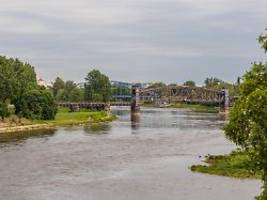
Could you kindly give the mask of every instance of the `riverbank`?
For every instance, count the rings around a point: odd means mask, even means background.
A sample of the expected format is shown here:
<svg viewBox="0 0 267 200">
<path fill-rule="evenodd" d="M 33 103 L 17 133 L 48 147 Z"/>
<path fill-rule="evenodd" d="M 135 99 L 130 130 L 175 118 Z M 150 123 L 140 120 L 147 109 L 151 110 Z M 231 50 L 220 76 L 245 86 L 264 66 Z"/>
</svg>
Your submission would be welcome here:
<svg viewBox="0 0 267 200">
<path fill-rule="evenodd" d="M 196 104 L 177 103 L 173 104 L 169 104 L 162 106 L 165 108 L 173 108 L 182 109 L 186 109 L 190 110 L 194 112 L 213 113 L 218 113 L 220 112 L 220 108 L 219 107 L 211 106 Z M 151 103 L 142 103 L 144 104 L 140 104 L 144 107 L 155 107 L 155 105 Z"/>
<path fill-rule="evenodd" d="M 257 169 L 256 164 L 253 163 L 250 158 L 247 152 L 238 150 L 226 155 L 222 155 L 216 156 L 210 155 L 206 157 L 204 165 L 193 165 L 190 169 L 194 172 L 199 172 L 208 174 L 224 176 L 237 178 L 244 179 L 260 179 L 261 177 L 261 171 Z"/>
<path fill-rule="evenodd" d="M 31 121 L 29 120 L 23 119 L 19 121 L 14 116 L 10 117 L 13 119 L 8 119 L 7 118 L 6 123 L 2 123 L 0 127 L 0 133 L 16 132 L 32 130 L 39 129 L 47 129 L 54 128 L 59 126 L 72 125 L 80 125 L 90 123 L 110 122 L 116 119 L 116 116 L 110 113 L 109 113 L 102 111 L 96 111 L 92 112 L 88 111 L 74 112 L 68 112 L 67 110 L 59 109 L 59 111 L 56 116 L 55 120 L 35 120 Z"/>
</svg>

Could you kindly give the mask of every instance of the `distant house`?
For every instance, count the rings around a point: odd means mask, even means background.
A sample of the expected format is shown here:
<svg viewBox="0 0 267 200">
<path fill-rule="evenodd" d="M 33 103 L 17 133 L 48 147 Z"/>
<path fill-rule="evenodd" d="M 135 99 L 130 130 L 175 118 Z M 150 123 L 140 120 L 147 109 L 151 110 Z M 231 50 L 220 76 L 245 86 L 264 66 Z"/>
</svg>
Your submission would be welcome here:
<svg viewBox="0 0 267 200">
<path fill-rule="evenodd" d="M 45 81 L 42 79 L 40 77 L 37 81 L 37 83 L 40 87 L 41 86 L 47 87 L 47 85 Z"/>
</svg>

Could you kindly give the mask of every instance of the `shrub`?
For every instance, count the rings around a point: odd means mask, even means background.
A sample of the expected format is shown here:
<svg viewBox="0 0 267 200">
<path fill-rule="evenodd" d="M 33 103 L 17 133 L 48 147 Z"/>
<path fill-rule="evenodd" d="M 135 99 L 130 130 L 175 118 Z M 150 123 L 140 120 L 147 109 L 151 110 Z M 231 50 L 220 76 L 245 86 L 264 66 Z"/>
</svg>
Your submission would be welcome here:
<svg viewBox="0 0 267 200">
<path fill-rule="evenodd" d="M 20 100 L 19 105 L 16 106 L 16 111 L 19 115 L 20 112 L 22 116 L 31 119 L 37 119 L 48 120 L 55 119 L 55 116 L 57 112 L 57 107 L 55 103 L 53 95 L 48 91 L 46 90 L 32 90 L 28 92 L 27 92 L 24 97 Z"/>
</svg>

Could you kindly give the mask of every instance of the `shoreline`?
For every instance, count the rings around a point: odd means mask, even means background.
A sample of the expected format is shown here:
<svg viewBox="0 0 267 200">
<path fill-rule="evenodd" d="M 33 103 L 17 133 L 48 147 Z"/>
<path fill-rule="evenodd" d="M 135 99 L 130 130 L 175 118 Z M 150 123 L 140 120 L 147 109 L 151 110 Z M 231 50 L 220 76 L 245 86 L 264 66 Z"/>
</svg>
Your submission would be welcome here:
<svg viewBox="0 0 267 200">
<path fill-rule="evenodd" d="M 55 120 L 49 121 L 51 120 L 45 121 L 46 120 L 37 121 L 33 121 L 33 123 L 31 124 L 24 125 L 8 126 L 4 127 L 0 127 L 0 134 L 11 133 L 17 132 L 21 132 L 42 129 L 54 129 L 63 126 L 79 126 L 87 124 L 96 124 L 101 123 L 110 122 L 118 118 L 116 117 L 118 116 L 108 113 L 107 112 L 106 116 L 99 118 L 95 119 L 90 117 L 88 119 L 84 120 L 85 119 L 78 120 L 74 118 L 74 120 L 70 120 L 60 121 Z"/>
<path fill-rule="evenodd" d="M 175 104 L 169 104 L 161 106 L 160 108 L 167 108 L 184 109 L 189 110 L 194 112 L 211 113 L 221 113 L 220 109 L 217 107 L 213 106 L 209 106 L 197 104 L 189 104 L 181 103 L 177 103 Z M 141 106 L 151 108 L 156 107 L 154 108 L 158 108 L 154 105 L 152 104 L 141 104 Z"/>
</svg>

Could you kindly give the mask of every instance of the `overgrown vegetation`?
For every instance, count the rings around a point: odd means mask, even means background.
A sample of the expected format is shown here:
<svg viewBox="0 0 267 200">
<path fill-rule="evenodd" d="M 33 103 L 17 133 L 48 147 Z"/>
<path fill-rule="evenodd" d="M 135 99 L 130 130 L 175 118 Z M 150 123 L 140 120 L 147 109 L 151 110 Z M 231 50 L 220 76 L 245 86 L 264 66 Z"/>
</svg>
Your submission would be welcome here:
<svg viewBox="0 0 267 200">
<path fill-rule="evenodd" d="M 231 177 L 240 178 L 249 178 L 256 179 L 254 178 L 260 179 L 262 175 L 262 173 L 260 169 L 255 162 L 251 162 L 251 159 L 249 154 L 247 151 L 243 151 L 237 150 L 228 155 L 222 155 L 216 156 L 210 155 L 206 156 L 205 163 L 207 164 L 203 165 L 193 165 L 191 168 L 192 171 L 211 174 Z"/>
<path fill-rule="evenodd" d="M 240 96 L 230 111 L 229 118 L 229 122 L 225 128 L 225 134 L 229 139 L 242 148 L 243 152 L 233 153 L 228 156 L 224 156 L 208 157 L 207 162 L 211 164 L 209 167 L 201 166 L 193 166 L 192 170 L 206 173 L 210 173 L 233 176 L 240 177 L 248 177 L 255 172 L 257 178 L 260 176 L 263 182 L 263 193 L 255 199 L 262 200 L 267 200 L 267 64 L 259 63 L 254 63 L 250 71 L 249 71 L 242 77 L 243 81 L 240 85 Z M 267 51 L 267 34 L 263 34 L 259 39 L 262 47 Z"/>
<path fill-rule="evenodd" d="M 0 56 L 0 115 L 2 120 L 9 115 L 7 107 L 11 102 L 15 107 L 15 112 L 19 118 L 25 117 L 28 118 L 53 119 L 56 113 L 55 105 L 53 96 L 43 87 L 38 86 L 36 78 L 36 74 L 34 68 L 30 64 L 21 62 L 18 59 L 8 58 Z M 33 106 L 32 102 L 33 98 L 29 98 L 32 97 L 33 93 L 40 95 L 39 99 L 35 94 L 34 103 L 38 108 Z"/>
</svg>

